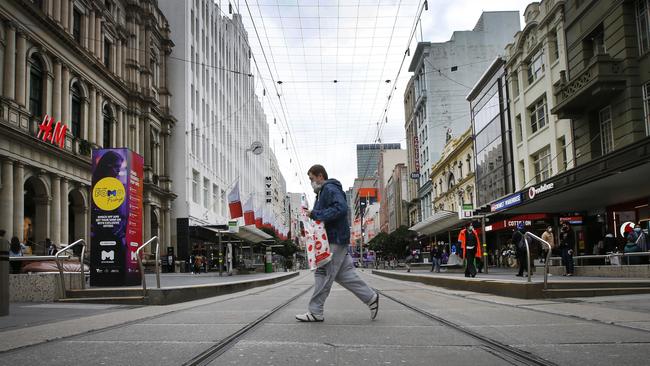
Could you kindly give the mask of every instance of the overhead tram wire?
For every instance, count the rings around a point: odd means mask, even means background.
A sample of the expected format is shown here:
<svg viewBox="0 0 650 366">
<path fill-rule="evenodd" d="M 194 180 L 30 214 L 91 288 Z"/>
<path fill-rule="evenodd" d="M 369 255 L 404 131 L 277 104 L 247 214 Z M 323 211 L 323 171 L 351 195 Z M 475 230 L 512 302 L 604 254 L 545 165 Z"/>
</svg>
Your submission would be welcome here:
<svg viewBox="0 0 650 366">
<path fill-rule="evenodd" d="M 374 139 L 374 144 L 380 139 L 384 124 L 384 118 L 387 118 L 387 112 L 391 103 L 396 89 L 396 85 L 402 70 L 406 58 L 410 53 L 410 47 L 414 36 L 417 31 L 417 25 L 421 17 L 422 13 L 428 6 L 427 0 L 423 0 L 420 4 L 414 20 L 408 42 L 395 78 L 393 80 L 392 86 L 382 114 L 377 123 L 377 133 Z M 370 161 L 368 161 L 366 165 L 362 179 L 366 180 Z"/>
<path fill-rule="evenodd" d="M 267 88 L 258 65 L 257 60 L 252 51 L 252 48 L 246 34 L 245 34 L 240 30 L 239 32 L 243 40 L 245 41 L 255 65 L 255 68 L 260 76 L 261 81 L 263 86 L 263 90 L 266 92 Z M 269 63 L 263 48 L 261 41 L 250 10 L 249 4 L 246 2 L 250 18 L 253 23 L 256 33 L 259 42 L 262 49 L 263 53 L 270 75 L 272 76 Z M 298 165 L 298 169 L 302 171 L 302 167 L 297 152 L 295 145 L 292 140 L 292 148 L 296 158 L 296 161 Z M 280 99 L 281 106 L 283 109 L 283 113 L 285 117 L 285 124 L 288 129 L 288 136 L 293 137 L 286 118 L 286 112 L 284 112 L 284 108 Z M 274 82 L 273 84 L 279 100 L 280 98 L 280 94 Z M 221 8 L 220 6 L 216 6 L 224 16 L 227 16 Z M 304 187 L 304 183 L 303 179 L 299 179 L 299 184 Z M 274 103 L 270 102 L 269 104 L 273 112 L 274 107 Z M 240 15 L 241 13 L 237 4 L 237 11 Z M 268 101 L 271 101 L 270 97 Z M 282 124 L 282 119 L 280 119 L 280 120 Z"/>
<path fill-rule="evenodd" d="M 299 170 L 302 172 L 304 172 L 300 158 L 300 156 L 297 152 L 295 141 L 289 123 L 289 121 L 285 107 L 282 101 L 281 95 L 277 87 L 278 83 L 274 82 L 273 86 L 279 101 L 287 132 L 291 142 L 292 148 L 294 152 L 298 166 Z M 266 53 L 262 44 L 261 38 L 253 17 L 248 0 L 245 0 L 245 4 L 255 32 L 257 38 L 268 70 L 271 77 L 274 81 L 273 75 Z M 259 67 L 255 58 L 253 57 L 257 70 L 261 74 Z M 303 185 L 304 177 L 298 181 Z M 250 48 L 250 44 L 246 38 L 246 42 Z"/>
</svg>

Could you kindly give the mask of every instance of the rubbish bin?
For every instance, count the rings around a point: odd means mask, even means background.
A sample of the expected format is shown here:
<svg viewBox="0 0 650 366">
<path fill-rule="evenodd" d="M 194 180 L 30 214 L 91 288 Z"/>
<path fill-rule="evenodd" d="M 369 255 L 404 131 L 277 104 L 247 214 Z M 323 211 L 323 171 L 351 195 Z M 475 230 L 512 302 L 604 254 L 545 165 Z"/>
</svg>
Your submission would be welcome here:
<svg viewBox="0 0 650 366">
<path fill-rule="evenodd" d="M 267 248 L 266 250 L 265 263 L 265 273 L 272 273 L 273 271 L 272 253 L 271 248 Z"/>
<path fill-rule="evenodd" d="M 0 240 L 0 316 L 5 316 L 9 314 L 9 243 L 3 236 Z"/>
</svg>

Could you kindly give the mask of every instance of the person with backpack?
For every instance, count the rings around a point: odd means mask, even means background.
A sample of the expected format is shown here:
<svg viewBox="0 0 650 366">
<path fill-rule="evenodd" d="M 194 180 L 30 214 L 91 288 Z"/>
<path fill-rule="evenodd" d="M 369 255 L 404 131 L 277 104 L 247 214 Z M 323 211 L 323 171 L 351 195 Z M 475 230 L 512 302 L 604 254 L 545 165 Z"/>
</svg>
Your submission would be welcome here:
<svg viewBox="0 0 650 366">
<path fill-rule="evenodd" d="M 523 273 L 528 271 L 527 267 L 529 258 L 529 254 L 526 248 L 525 237 L 525 224 L 522 222 L 518 222 L 512 237 L 512 242 L 515 246 L 515 252 L 519 268 L 516 277 L 523 277 Z"/>
</svg>

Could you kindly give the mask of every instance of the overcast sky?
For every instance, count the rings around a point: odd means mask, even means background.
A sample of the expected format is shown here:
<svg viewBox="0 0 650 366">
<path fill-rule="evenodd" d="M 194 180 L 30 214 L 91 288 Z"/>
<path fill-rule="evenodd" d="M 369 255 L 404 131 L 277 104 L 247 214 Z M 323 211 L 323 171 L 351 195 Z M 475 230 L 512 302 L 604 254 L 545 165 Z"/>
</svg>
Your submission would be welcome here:
<svg viewBox="0 0 650 366">
<path fill-rule="evenodd" d="M 382 142 L 405 144 L 403 92 L 410 75 L 407 69 L 411 59 L 408 55 L 396 80 L 407 47 L 413 52 L 418 41 L 433 42 L 447 42 L 454 30 L 471 30 L 483 11 L 517 10 L 522 14 L 529 1 L 511 0 L 428 0 L 428 11 L 424 11 L 410 44 L 409 39 L 422 0 L 234 0 L 233 5 L 242 15 L 260 73 L 256 73 L 256 87 L 262 99 L 270 126 L 271 148 L 275 151 L 290 192 L 310 192 L 306 171 L 312 164 L 323 163 L 331 177 L 339 179 L 345 189 L 351 186 L 356 175 L 356 144 L 375 142 L 378 136 L 378 123 L 383 122 L 380 138 Z M 393 97 L 387 102 L 393 88 Z"/>
</svg>

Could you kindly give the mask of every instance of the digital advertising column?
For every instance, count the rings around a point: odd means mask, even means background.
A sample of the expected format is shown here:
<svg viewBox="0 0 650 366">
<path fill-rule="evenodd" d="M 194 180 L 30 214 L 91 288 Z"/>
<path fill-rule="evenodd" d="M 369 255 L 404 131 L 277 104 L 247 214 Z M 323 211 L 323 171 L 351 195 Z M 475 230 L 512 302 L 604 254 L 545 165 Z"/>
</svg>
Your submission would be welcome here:
<svg viewBox="0 0 650 366">
<path fill-rule="evenodd" d="M 91 194 L 91 259 L 90 282 L 91 286 L 122 286 L 139 285 L 141 281 L 137 260 L 136 251 L 142 243 L 143 208 L 143 157 L 127 149 L 109 149 L 93 150 L 92 158 L 93 162 Z"/>
</svg>

